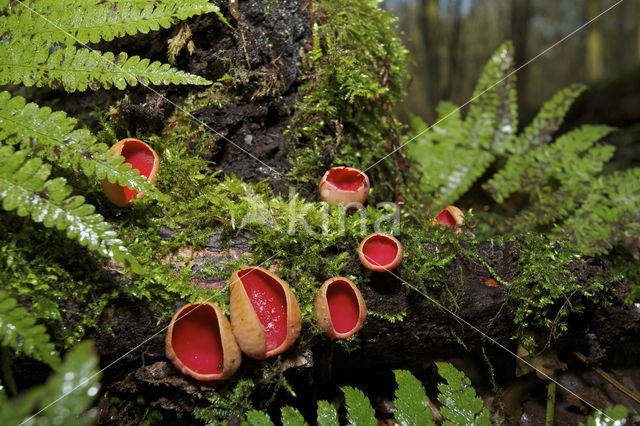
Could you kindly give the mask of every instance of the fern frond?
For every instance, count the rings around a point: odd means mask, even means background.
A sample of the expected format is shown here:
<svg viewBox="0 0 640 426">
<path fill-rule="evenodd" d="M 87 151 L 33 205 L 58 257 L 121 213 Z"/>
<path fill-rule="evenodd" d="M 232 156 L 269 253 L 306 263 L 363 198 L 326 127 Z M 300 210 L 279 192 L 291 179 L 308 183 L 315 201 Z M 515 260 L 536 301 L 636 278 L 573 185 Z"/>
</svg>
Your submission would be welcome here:
<svg viewBox="0 0 640 426">
<path fill-rule="evenodd" d="M 50 342 L 50 338 L 44 326 L 37 324 L 35 318 L 21 306 L 4 290 L 0 290 L 0 344 L 21 352 L 28 356 L 32 357 L 47 364 L 56 370 L 60 365 L 60 360 L 54 345 Z"/>
<path fill-rule="evenodd" d="M 484 69 L 477 83 L 465 122 L 468 128 L 470 146 L 477 148 L 484 148 L 498 154 L 512 150 L 513 142 L 518 125 L 517 98 L 515 85 L 516 81 L 515 75 L 509 75 L 513 70 L 513 47 L 511 42 L 505 42 L 493 55 Z"/>
<path fill-rule="evenodd" d="M 0 33 L 13 40 L 27 40 L 35 46 L 50 45 L 57 43 L 69 45 L 78 42 L 82 44 L 98 42 L 102 40 L 110 41 L 117 37 L 142 33 L 170 27 L 178 20 L 183 20 L 199 14 L 212 12 L 219 13 L 219 8 L 207 0 L 189 0 L 188 2 L 175 0 L 137 0 L 133 1 L 101 0 L 83 0 L 61 1 L 40 0 L 31 2 L 27 5 L 17 1 L 8 15 L 0 17 Z M 83 13 L 68 13 L 80 9 Z"/>
<path fill-rule="evenodd" d="M 72 196 L 64 178 L 48 179 L 51 167 L 38 158 L 27 159 L 28 151 L 15 151 L 11 146 L 2 146 L 0 150 L 0 198 L 3 208 L 8 211 L 15 210 L 20 217 L 30 215 L 35 222 L 41 222 L 47 227 L 65 231 L 67 236 L 103 255 L 129 266 L 135 271 L 139 268 L 134 256 L 130 255 L 108 223 L 98 214 L 94 213 L 94 206 L 85 203 L 83 196 Z"/>
<path fill-rule="evenodd" d="M 55 424 L 81 426 L 94 424 L 97 416 L 97 410 L 89 408 L 98 393 L 99 385 L 98 357 L 94 353 L 92 342 L 82 342 L 69 351 L 65 357 L 64 362 L 57 372 L 47 380 L 46 384 L 30 389 L 25 393 L 11 400 L 4 406 L 0 408 L 0 424 L 4 425 L 33 424 Z M 33 416 L 34 411 L 39 408 L 38 415 Z"/>
<path fill-rule="evenodd" d="M 625 237 L 637 237 L 640 233 L 640 219 L 637 206 L 640 205 L 640 167 L 620 172 L 616 172 L 610 175 L 598 178 L 590 187 L 585 201 L 575 213 L 553 232 L 554 236 L 564 238 L 569 237 L 581 252 L 591 254 L 598 254 L 606 251 L 616 244 L 620 243 Z"/>
<path fill-rule="evenodd" d="M 125 52 L 115 55 L 111 52 L 103 53 L 85 48 L 79 49 L 73 46 L 54 48 L 45 47 L 34 48 L 29 42 L 13 40 L 0 45 L 0 66 L 3 70 L 0 74 L 0 84 L 21 84 L 40 87 L 49 86 L 54 88 L 62 87 L 68 92 L 91 90 L 116 88 L 121 89 L 139 84 L 185 84 L 206 85 L 212 83 L 201 77 L 181 71 L 156 61 L 152 63 L 147 59 L 141 59 L 137 56 L 128 57 Z"/>
<path fill-rule="evenodd" d="M 39 107 L 33 103 L 26 103 L 25 99 L 19 96 L 13 97 L 7 92 L 0 92 L 0 140 L 9 145 L 18 145 L 21 150 L 29 150 L 61 167 L 82 173 L 87 177 L 99 180 L 106 179 L 113 183 L 117 181 L 120 185 L 129 187 L 152 198 L 159 198 L 159 194 L 155 186 L 147 181 L 145 177 L 140 175 L 121 157 L 113 157 L 113 152 L 104 144 L 98 144 L 94 135 L 84 129 L 74 130 L 77 124 L 77 120 L 68 116 L 63 111 L 53 112 L 47 107 Z"/>
<path fill-rule="evenodd" d="M 614 148 L 606 145 L 593 147 L 595 143 L 611 132 L 612 128 L 605 126 L 587 125 L 559 137 L 554 144 L 540 146 L 533 149 L 525 155 L 514 155 L 510 156 L 504 168 L 498 172 L 484 185 L 484 189 L 488 191 L 496 201 L 501 202 L 514 192 L 518 190 L 530 191 L 548 183 L 547 180 L 553 177 L 563 184 L 576 185 L 580 182 L 588 181 L 591 177 L 600 172 L 604 163 L 610 159 L 613 154 Z"/>
<path fill-rule="evenodd" d="M 437 109 L 440 123 L 421 135 L 411 144 L 406 147 L 413 157 L 418 161 L 417 165 L 422 172 L 422 187 L 425 192 L 434 194 L 439 197 L 433 200 L 432 207 L 436 209 L 441 206 L 453 203 L 468 190 L 473 183 L 480 177 L 495 158 L 493 154 L 485 149 L 469 145 L 470 137 L 468 127 L 461 118 L 460 111 L 456 111 L 456 106 L 449 102 L 441 102 Z M 422 132 L 427 125 L 421 123 L 414 125 L 416 133 Z"/>
<path fill-rule="evenodd" d="M 587 87 L 580 84 L 574 84 L 556 93 L 556 94 L 542 106 L 539 112 L 533 120 L 523 131 L 517 141 L 514 151 L 515 154 L 522 154 L 536 147 L 544 145 L 551 141 L 553 133 L 559 128 L 563 121 L 566 114 L 573 103 L 577 98 Z"/>
</svg>

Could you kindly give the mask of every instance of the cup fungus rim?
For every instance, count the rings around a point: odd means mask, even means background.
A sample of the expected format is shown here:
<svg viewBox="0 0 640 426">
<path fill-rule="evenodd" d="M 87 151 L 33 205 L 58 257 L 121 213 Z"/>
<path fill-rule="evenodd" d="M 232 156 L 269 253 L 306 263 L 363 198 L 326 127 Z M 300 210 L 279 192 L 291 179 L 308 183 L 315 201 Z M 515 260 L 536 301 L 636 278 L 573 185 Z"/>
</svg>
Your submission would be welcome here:
<svg viewBox="0 0 640 426">
<path fill-rule="evenodd" d="M 165 348 L 166 356 L 178 370 L 185 374 L 190 376 L 199 381 L 206 382 L 216 380 L 224 380 L 236 372 L 240 365 L 241 361 L 241 352 L 231 332 L 231 328 L 229 324 L 225 327 L 224 321 L 226 317 L 220 308 L 215 304 L 206 300 L 205 302 L 198 302 L 188 303 L 183 306 L 174 314 L 167 329 L 165 341 Z M 200 309 L 203 305 L 212 309 L 217 323 L 218 331 L 221 342 L 223 362 L 222 372 L 218 373 L 198 373 L 181 360 L 173 347 L 174 324 L 180 319 L 183 312 L 188 309 Z M 231 365 L 227 364 L 227 355 L 232 358 Z M 228 349 L 236 353 L 228 354 Z M 228 347 L 229 343 L 232 347 Z"/>
<path fill-rule="evenodd" d="M 363 204 L 368 196 L 370 189 L 370 183 L 368 175 L 363 171 L 356 168 L 345 166 L 336 166 L 331 168 L 325 172 L 318 187 L 322 200 L 330 204 L 349 205 L 355 203 Z M 333 173 L 342 170 L 355 173 L 362 178 L 361 184 L 357 189 L 351 190 L 341 188 L 329 180 L 329 176 Z"/>
<path fill-rule="evenodd" d="M 322 284 L 316 297 L 316 301 L 315 308 L 317 317 L 316 318 L 319 326 L 324 329 L 325 335 L 332 338 L 339 339 L 345 339 L 358 333 L 363 328 L 367 313 L 366 305 L 361 293 L 355 284 L 346 277 L 339 276 L 330 278 Z M 354 295 L 358 303 L 358 320 L 352 329 L 346 332 L 338 332 L 334 327 L 330 312 L 327 291 L 332 284 L 339 281 L 346 282 Z M 318 316 L 319 304 L 322 304 L 323 314 L 326 319 L 326 323 Z"/>
<path fill-rule="evenodd" d="M 358 254 L 361 262 L 364 267 L 375 272 L 386 272 L 394 269 L 401 263 L 403 256 L 403 247 L 399 240 L 390 234 L 382 233 L 372 233 L 363 239 L 359 245 Z M 384 238 L 394 242 L 396 249 L 396 254 L 393 260 L 385 265 L 378 265 L 368 260 L 366 255 L 364 253 L 364 247 L 367 242 L 374 238 Z"/>
</svg>

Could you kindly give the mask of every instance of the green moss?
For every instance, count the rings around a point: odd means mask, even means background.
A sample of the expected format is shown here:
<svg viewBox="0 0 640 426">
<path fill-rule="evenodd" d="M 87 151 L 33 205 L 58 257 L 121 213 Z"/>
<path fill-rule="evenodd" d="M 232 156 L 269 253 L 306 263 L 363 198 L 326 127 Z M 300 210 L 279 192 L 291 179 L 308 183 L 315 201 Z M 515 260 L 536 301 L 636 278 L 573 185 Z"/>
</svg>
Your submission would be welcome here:
<svg viewBox="0 0 640 426">
<path fill-rule="evenodd" d="M 611 303 L 614 289 L 606 288 L 601 279 L 592 279 L 586 282 L 579 282 L 574 267 L 574 273 L 570 272 L 573 266 L 584 261 L 575 251 L 562 242 L 549 241 L 544 236 L 528 235 L 525 239 L 520 240 L 513 250 L 517 258 L 516 263 L 518 274 L 512 281 L 513 286 L 507 292 L 506 303 L 513 312 L 516 329 L 515 337 L 531 352 L 536 349 L 533 340 L 527 336 L 527 330 L 531 329 L 546 337 L 547 342 L 545 348 L 553 341 L 568 331 L 567 319 L 570 315 L 582 313 L 587 306 Z M 587 277 L 579 277 L 583 280 Z"/>
<path fill-rule="evenodd" d="M 336 2 L 328 0 L 313 1 L 315 24 L 313 28 L 313 49 L 303 54 L 302 69 L 305 81 L 302 87 L 304 96 L 297 104 L 289 131 L 295 141 L 291 157 L 292 169 L 289 176 L 294 182 L 310 190 L 328 167 L 344 165 L 365 169 L 388 154 L 384 143 L 389 144 L 390 135 L 400 130 L 390 109 L 391 105 L 402 99 L 405 93 L 403 85 L 408 76 L 406 68 L 407 52 L 394 30 L 397 24 L 396 18 L 377 7 L 378 0 Z M 375 191 L 370 196 L 377 201 L 388 200 L 393 192 L 393 172 L 396 168 L 393 157 L 389 157 L 369 171 Z"/>
</svg>

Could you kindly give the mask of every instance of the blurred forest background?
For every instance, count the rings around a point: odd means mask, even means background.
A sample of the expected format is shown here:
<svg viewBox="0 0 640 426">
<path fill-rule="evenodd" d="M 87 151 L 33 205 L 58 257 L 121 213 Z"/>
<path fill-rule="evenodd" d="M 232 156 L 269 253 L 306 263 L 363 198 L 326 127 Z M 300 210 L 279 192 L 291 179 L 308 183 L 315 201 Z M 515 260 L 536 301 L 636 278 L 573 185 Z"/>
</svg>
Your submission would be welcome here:
<svg viewBox="0 0 640 426">
<path fill-rule="evenodd" d="M 401 35 L 413 60 L 407 98 L 398 111 L 402 120 L 408 124 L 411 114 L 419 116 L 428 123 L 435 122 L 435 108 L 440 100 L 449 100 L 460 106 L 470 99 L 476 81 L 488 59 L 504 40 L 513 40 L 516 66 L 520 66 L 618 1 L 615 0 L 385 0 L 380 6 L 399 17 Z M 607 124 L 618 127 L 621 131 L 611 136 L 609 142 L 617 145 L 616 167 L 640 166 L 640 0 L 627 0 L 516 73 L 521 127 L 526 125 L 543 102 L 559 90 L 575 82 L 587 83 L 590 88 L 576 104 L 567 118 L 566 128 L 585 123 Z"/>
</svg>

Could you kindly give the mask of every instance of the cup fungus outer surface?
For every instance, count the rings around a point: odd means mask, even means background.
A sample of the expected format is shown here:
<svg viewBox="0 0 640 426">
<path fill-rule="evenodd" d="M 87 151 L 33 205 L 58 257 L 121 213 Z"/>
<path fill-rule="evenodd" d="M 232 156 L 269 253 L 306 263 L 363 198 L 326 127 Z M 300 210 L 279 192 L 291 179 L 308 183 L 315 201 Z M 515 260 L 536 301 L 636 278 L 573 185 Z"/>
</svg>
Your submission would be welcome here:
<svg viewBox="0 0 640 426">
<path fill-rule="evenodd" d="M 318 326 L 324 330 L 326 336 L 336 339 L 345 339 L 354 335 L 359 332 L 363 325 L 366 318 L 366 306 L 363 297 L 353 282 L 343 277 L 334 277 L 324 282 L 319 291 L 316 297 L 314 307 L 315 307 L 316 319 Z"/>
<path fill-rule="evenodd" d="M 223 380 L 229 377 L 239 368 L 241 361 L 241 352 L 234 338 L 229 321 L 218 306 L 210 302 L 200 303 L 191 303 L 184 306 L 176 312 L 169 325 L 165 342 L 166 355 L 183 374 L 189 375 L 200 381 Z"/>
<path fill-rule="evenodd" d="M 155 182 L 157 178 L 157 173 L 159 166 L 159 158 L 155 151 L 147 144 L 135 138 L 127 138 L 119 141 L 110 148 L 113 152 L 115 156 L 122 155 L 127 163 L 131 164 L 133 169 L 137 169 L 141 175 L 147 177 L 147 181 L 151 183 Z M 111 183 L 105 178 L 101 182 L 105 196 L 114 204 L 119 207 L 130 207 L 133 203 L 133 195 L 135 194 L 139 199 L 144 197 L 144 194 L 140 193 L 125 186 L 121 186 L 118 182 Z"/>
<path fill-rule="evenodd" d="M 394 237 L 390 235 L 382 233 L 373 233 L 363 239 L 359 247 L 358 254 L 361 262 L 366 268 L 376 272 L 382 272 L 389 271 L 395 268 L 401 263 L 403 255 L 403 248 L 400 242 Z"/>
<path fill-rule="evenodd" d="M 232 330 L 240 349 L 247 355 L 256 359 L 263 359 L 280 354 L 289 348 L 295 341 L 299 335 L 301 326 L 301 313 L 296 299 L 286 282 L 274 274 L 260 267 L 247 267 L 233 273 L 230 280 L 230 302 L 229 306 Z"/>
<path fill-rule="evenodd" d="M 352 204 L 364 204 L 368 196 L 370 188 L 370 184 L 368 176 L 363 172 L 355 168 L 339 166 L 329 169 L 324 175 L 320 182 L 319 189 L 322 200 L 330 204 L 338 204 L 342 206 L 348 206 Z"/>
<path fill-rule="evenodd" d="M 453 227 L 464 224 L 464 215 L 462 211 L 455 206 L 451 205 L 444 209 L 434 218 L 432 222 L 434 225 L 439 223 L 448 227 Z M 459 227 L 455 232 L 460 232 Z"/>
</svg>

